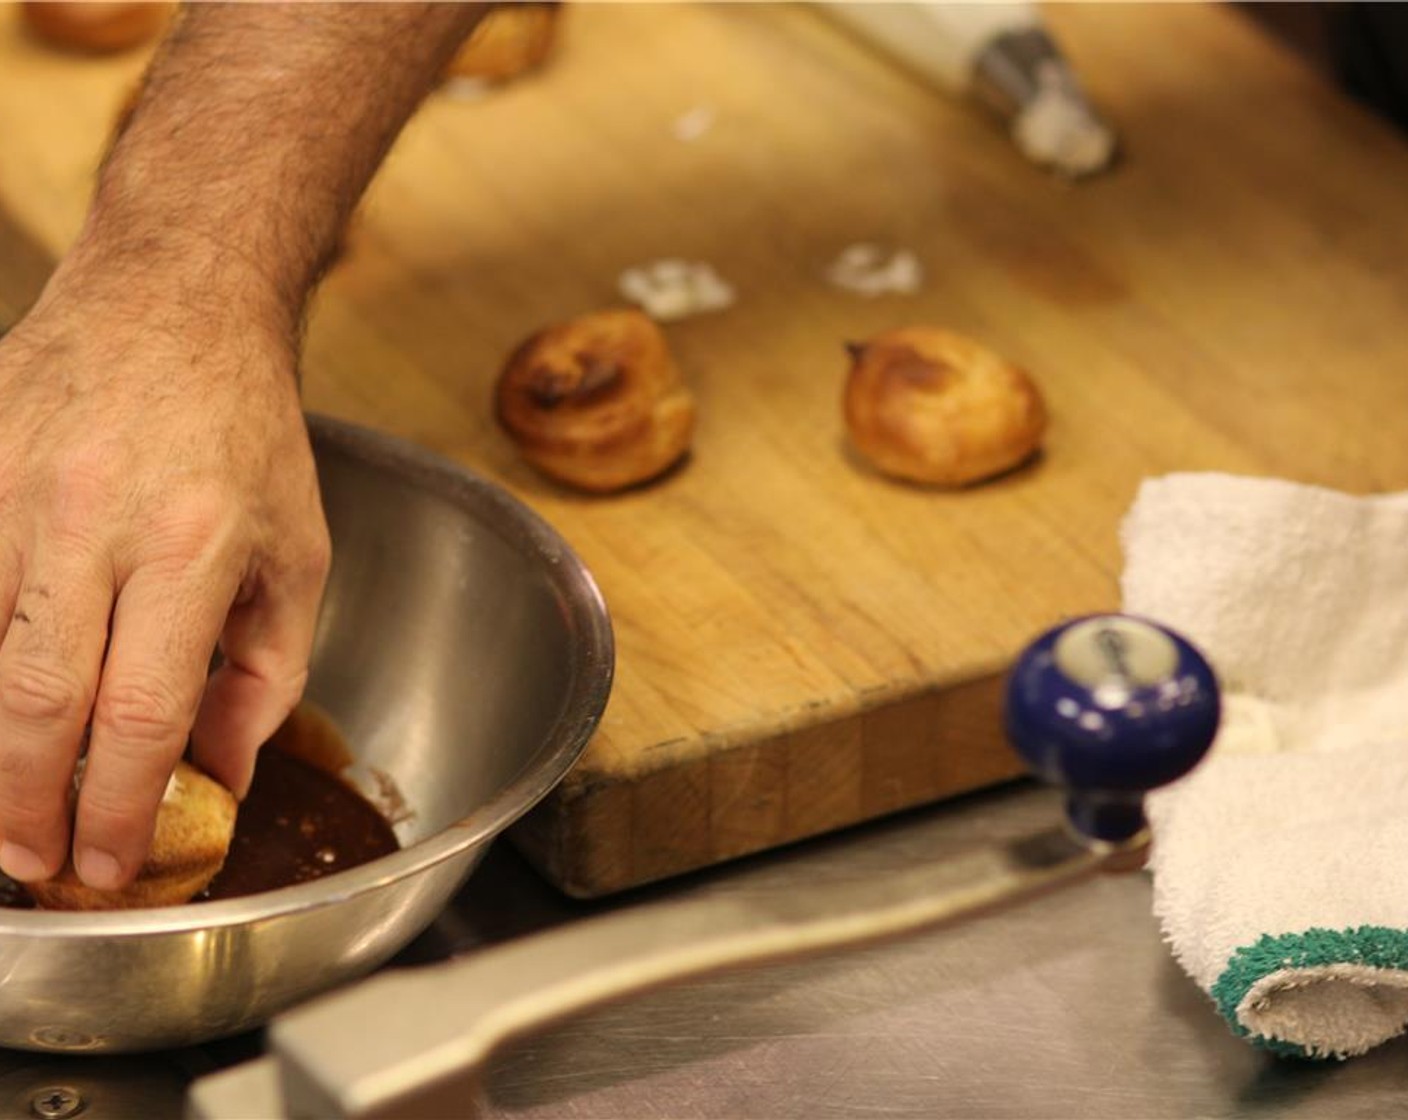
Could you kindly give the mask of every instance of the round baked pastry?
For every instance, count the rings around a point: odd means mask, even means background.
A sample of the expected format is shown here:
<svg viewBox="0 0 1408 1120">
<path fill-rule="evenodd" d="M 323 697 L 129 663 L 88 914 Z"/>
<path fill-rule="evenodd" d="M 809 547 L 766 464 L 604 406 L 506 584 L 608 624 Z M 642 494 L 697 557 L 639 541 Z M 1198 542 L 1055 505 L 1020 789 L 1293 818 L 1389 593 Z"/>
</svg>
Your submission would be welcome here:
<svg viewBox="0 0 1408 1120">
<path fill-rule="evenodd" d="M 21 6 L 22 15 L 34 34 L 49 44 L 68 50 L 98 54 L 127 50 L 153 39 L 161 34 L 174 8 L 171 3 L 71 2 L 47 2 L 43 0 L 27 0 Z"/>
<path fill-rule="evenodd" d="M 696 408 L 659 327 L 645 314 L 632 308 L 597 311 L 543 330 L 523 343 L 508 361 L 496 384 L 495 399 L 497 419 L 529 462 L 554 479 L 590 492 L 612 492 L 653 479 L 681 458 L 690 449 Z"/>
<path fill-rule="evenodd" d="M 966 337 L 939 328 L 911 327 L 888 332 L 850 348 L 853 359 L 843 396 L 846 429 L 856 448 L 884 474 L 920 483 L 956 487 L 980 481 L 1017 466 L 1038 450 L 1048 418 L 1040 392 L 1026 373 L 986 347 Z"/>
<path fill-rule="evenodd" d="M 224 786 L 183 760 L 173 773 L 159 807 L 150 852 L 135 881 L 119 891 L 99 891 L 80 881 L 71 861 L 51 880 L 23 884 L 38 906 L 49 909 L 78 910 L 121 909 L 175 905 L 188 902 L 205 888 L 224 864 L 233 835 L 237 810 L 237 800 Z"/>
<path fill-rule="evenodd" d="M 474 79 L 490 84 L 503 83 L 536 68 L 546 61 L 554 45 L 560 5 L 554 2 L 524 1 L 498 6 L 485 15 L 446 67 L 445 76 Z"/>
</svg>

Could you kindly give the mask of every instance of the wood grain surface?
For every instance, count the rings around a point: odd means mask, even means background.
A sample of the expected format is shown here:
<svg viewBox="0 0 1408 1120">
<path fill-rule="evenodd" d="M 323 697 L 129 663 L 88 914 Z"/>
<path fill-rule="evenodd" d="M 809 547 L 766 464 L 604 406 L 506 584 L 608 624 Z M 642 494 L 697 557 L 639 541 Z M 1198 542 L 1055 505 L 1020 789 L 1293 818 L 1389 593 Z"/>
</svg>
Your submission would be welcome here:
<svg viewBox="0 0 1408 1120">
<path fill-rule="evenodd" d="M 578 895 L 611 892 L 1003 779 L 1017 772 L 996 720 L 1000 672 L 1026 640 L 1067 615 L 1117 606 L 1118 523 L 1142 478 L 1180 469 L 1276 474 L 1361 492 L 1408 487 L 1408 146 L 1227 8 L 1189 5 L 1060 5 L 1048 13 L 1091 93 L 1122 133 L 1125 156 L 1116 172 L 1074 187 L 1023 163 L 992 119 L 929 90 L 800 5 L 569 5 L 556 56 L 544 72 L 474 102 L 435 95 L 411 124 L 375 183 L 311 317 L 305 358 L 307 406 L 409 436 L 497 480 L 556 524 L 595 572 L 613 613 L 619 650 L 616 690 L 583 761 L 515 835 L 550 878 Z M 505 355 L 527 334 L 548 323 L 614 302 L 621 269 L 668 255 L 707 260 L 739 291 L 734 308 L 666 327 L 700 403 L 700 425 L 689 462 L 655 486 L 609 499 L 576 496 L 534 476 L 491 420 L 489 391 Z M 847 340 L 922 321 L 974 334 L 1029 369 L 1046 393 L 1054 421 L 1040 461 L 990 484 L 954 494 L 892 484 L 846 451 L 839 403 Z M 24 235 L 54 254 L 74 235 L 109 122 L 143 60 L 67 60 L 24 40 L 6 8 L 0 22 L 0 202 Z M 918 294 L 865 299 L 830 288 L 823 272 L 843 247 L 860 240 L 913 249 L 928 273 Z M 702 106 L 714 123 L 693 142 L 676 138 L 674 122 Z"/>
</svg>

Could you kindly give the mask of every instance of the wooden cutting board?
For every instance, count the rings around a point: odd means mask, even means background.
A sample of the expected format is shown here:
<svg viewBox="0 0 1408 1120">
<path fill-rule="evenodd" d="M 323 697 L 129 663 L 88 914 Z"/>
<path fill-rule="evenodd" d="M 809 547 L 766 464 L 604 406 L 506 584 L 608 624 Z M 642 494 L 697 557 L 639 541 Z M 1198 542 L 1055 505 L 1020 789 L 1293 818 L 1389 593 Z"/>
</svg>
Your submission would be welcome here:
<svg viewBox="0 0 1408 1120">
<path fill-rule="evenodd" d="M 1073 187 L 1023 163 L 992 121 L 925 88 L 801 6 L 601 5 L 569 8 L 559 53 L 549 71 L 474 103 L 436 96 L 412 123 L 378 180 L 312 315 L 306 355 L 307 405 L 412 438 L 496 479 L 554 522 L 593 568 L 613 612 L 619 649 L 616 691 L 582 763 L 516 833 L 517 842 L 552 879 L 576 895 L 607 893 L 995 782 L 1017 773 L 996 720 L 999 673 L 1027 639 L 1067 615 L 1117 605 L 1118 525 L 1142 478 L 1180 469 L 1273 473 L 1362 492 L 1408 486 L 1408 147 L 1224 7 L 1060 6 L 1049 13 L 1093 95 L 1122 131 L 1126 159 L 1115 174 Z M 700 402 L 700 429 L 687 467 L 652 488 L 612 498 L 577 497 L 536 478 L 490 421 L 489 390 L 506 352 L 538 326 L 613 302 L 621 269 L 668 255 L 707 260 L 739 291 L 735 308 L 667 327 Z M 943 323 L 984 339 L 1033 371 L 1055 418 L 1043 459 L 993 484 L 952 494 L 890 484 L 845 450 L 839 406 L 845 342 L 911 321 Z M 55 253 L 74 235 L 107 125 L 142 60 L 73 61 L 45 53 L 17 36 L 11 8 L 0 15 L 0 200 L 24 235 Z M 858 240 L 913 249 L 928 273 L 919 294 L 862 300 L 827 286 L 826 264 Z M 676 138 L 675 122 L 696 109 L 713 124 L 692 142 Z"/>
</svg>

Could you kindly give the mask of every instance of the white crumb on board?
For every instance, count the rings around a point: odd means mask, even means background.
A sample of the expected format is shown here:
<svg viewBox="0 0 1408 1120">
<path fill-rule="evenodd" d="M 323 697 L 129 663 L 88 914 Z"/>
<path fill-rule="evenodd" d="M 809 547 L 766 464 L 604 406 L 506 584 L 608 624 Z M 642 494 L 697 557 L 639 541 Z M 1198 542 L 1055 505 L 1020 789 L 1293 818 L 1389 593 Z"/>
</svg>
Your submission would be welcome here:
<svg viewBox="0 0 1408 1120">
<path fill-rule="evenodd" d="M 674 258 L 667 258 L 624 270 L 618 279 L 618 291 L 626 299 L 637 305 L 656 321 L 673 321 L 729 307 L 735 302 L 735 291 L 708 263 Z"/>
<path fill-rule="evenodd" d="M 922 287 L 924 276 L 922 266 L 914 253 L 906 249 L 889 250 L 879 245 L 868 243 L 857 243 L 845 248 L 827 269 L 826 277 L 833 286 L 862 296 L 871 297 L 887 294 L 913 294 Z"/>
<path fill-rule="evenodd" d="M 687 143 L 698 140 L 713 127 L 716 116 L 714 108 L 707 105 L 698 105 L 677 117 L 672 125 L 671 131 L 676 140 Z"/>
</svg>

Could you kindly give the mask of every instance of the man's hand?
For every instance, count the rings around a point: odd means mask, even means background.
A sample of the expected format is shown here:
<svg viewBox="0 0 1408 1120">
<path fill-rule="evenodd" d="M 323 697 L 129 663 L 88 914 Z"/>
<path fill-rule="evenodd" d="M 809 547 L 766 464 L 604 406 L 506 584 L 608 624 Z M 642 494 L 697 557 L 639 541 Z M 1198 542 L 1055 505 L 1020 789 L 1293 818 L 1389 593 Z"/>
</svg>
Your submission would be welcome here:
<svg viewBox="0 0 1408 1120">
<path fill-rule="evenodd" d="M 145 858 L 161 794 L 190 733 L 197 762 L 240 795 L 247 789 L 256 750 L 301 695 L 329 549 L 295 379 L 296 343 L 305 302 L 357 198 L 398 132 L 487 6 L 419 3 L 209 4 L 185 7 L 149 72 L 135 111 L 105 163 L 85 227 L 28 318 L 0 344 L 0 869 L 23 881 L 52 876 L 70 851 L 68 796 L 85 728 L 91 726 L 89 754 L 71 832 L 76 871 L 92 887 L 115 890 L 133 879 Z M 206 681 L 217 639 L 225 664 Z"/>
<path fill-rule="evenodd" d="M 132 878 L 146 854 L 158 802 L 191 732 L 196 762 L 239 795 L 248 785 L 256 750 L 292 708 L 302 691 L 329 551 L 310 449 L 299 406 L 291 342 L 234 312 L 159 304 L 140 289 L 92 297 L 60 276 L 38 309 L 0 345 L 0 747 L 0 867 L 17 880 L 41 879 L 58 871 L 70 851 L 68 799 L 82 737 L 91 718 L 91 740 L 72 836 L 76 868 L 89 885 L 112 890 Z M 207 669 L 218 640 L 224 663 L 207 683 Z"/>
</svg>

